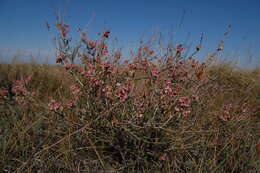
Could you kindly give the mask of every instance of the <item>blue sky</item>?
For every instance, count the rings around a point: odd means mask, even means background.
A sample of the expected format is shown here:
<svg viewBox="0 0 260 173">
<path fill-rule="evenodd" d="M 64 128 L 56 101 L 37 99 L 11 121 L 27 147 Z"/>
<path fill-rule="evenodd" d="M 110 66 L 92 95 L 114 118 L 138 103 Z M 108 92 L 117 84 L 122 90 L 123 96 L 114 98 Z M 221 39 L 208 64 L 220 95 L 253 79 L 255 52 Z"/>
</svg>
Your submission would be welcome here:
<svg viewBox="0 0 260 173">
<path fill-rule="evenodd" d="M 232 30 L 225 45 L 226 47 L 224 54 L 231 57 L 234 56 L 238 57 L 245 61 L 249 55 L 253 55 L 253 63 L 260 63 L 260 49 L 259 51 L 260 36 L 260 0 L 220 0 L 216 1 L 210 0 L 129 0 L 31 0 L 0 0 L 0 49 L 2 53 L 22 51 L 29 53 L 39 53 L 45 56 L 52 56 L 54 49 L 51 39 L 53 35 L 45 28 L 44 21 L 46 20 L 53 24 L 55 23 L 55 10 L 60 9 L 65 16 L 65 21 L 74 27 L 72 29 L 85 26 L 89 22 L 91 18 L 93 19 L 88 28 L 89 36 L 95 38 L 98 32 L 107 29 L 111 30 L 111 37 L 119 39 L 119 45 L 122 45 L 126 49 L 136 44 L 141 37 L 149 38 L 153 32 L 161 31 L 166 39 L 172 34 L 174 42 L 182 42 L 186 40 L 191 43 L 197 43 L 201 33 L 204 33 L 204 53 L 213 49 L 223 37 L 223 33 L 226 31 L 228 23 L 232 25 Z"/>
</svg>

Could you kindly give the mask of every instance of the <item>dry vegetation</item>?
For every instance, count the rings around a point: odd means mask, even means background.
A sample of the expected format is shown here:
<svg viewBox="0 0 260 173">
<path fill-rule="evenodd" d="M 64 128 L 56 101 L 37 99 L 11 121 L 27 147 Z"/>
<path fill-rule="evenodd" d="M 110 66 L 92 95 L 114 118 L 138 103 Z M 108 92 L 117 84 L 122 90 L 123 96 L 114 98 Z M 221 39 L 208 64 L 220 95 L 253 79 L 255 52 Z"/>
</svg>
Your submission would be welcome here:
<svg viewBox="0 0 260 173">
<path fill-rule="evenodd" d="M 222 45 L 203 63 L 195 61 L 194 57 L 201 48 L 201 44 L 197 46 L 194 53 L 188 57 L 183 57 L 183 49 L 180 44 L 176 48 L 167 46 L 159 51 L 151 44 L 142 45 L 132 56 L 132 60 L 126 61 L 120 61 L 122 53 L 118 51 L 110 53 L 106 43 L 110 33 L 106 32 L 96 41 L 89 40 L 84 32 L 80 31 L 81 36 L 80 44 L 73 47 L 67 37 L 68 31 L 68 26 L 61 23 L 56 25 L 60 33 L 58 40 L 58 55 L 56 61 L 62 65 L 10 64 L 0 64 L 0 172 L 222 172 L 260 172 L 260 73 L 260 69 L 250 70 L 240 69 L 227 63 L 211 63 L 223 49 Z M 76 57 L 82 60 L 80 65 L 72 64 Z"/>
</svg>

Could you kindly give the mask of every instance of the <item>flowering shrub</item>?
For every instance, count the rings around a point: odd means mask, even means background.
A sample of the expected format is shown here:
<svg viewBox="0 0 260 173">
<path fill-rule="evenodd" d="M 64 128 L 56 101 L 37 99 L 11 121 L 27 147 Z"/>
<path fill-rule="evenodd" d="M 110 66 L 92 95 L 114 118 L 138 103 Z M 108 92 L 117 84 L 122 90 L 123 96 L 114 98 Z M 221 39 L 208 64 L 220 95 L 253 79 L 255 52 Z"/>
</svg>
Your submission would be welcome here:
<svg viewBox="0 0 260 173">
<path fill-rule="evenodd" d="M 239 121 L 247 118 L 248 118 L 249 114 L 249 108 L 247 104 L 245 104 L 241 107 L 236 107 L 231 104 L 227 104 L 229 105 L 224 105 L 223 110 L 223 114 L 218 117 L 224 121 L 235 120 Z"/>
<path fill-rule="evenodd" d="M 28 91 L 28 88 L 27 87 L 29 82 L 31 81 L 32 77 L 30 76 L 24 79 L 14 81 L 14 84 L 12 88 L 12 91 L 15 95 L 15 101 L 19 104 L 28 104 L 29 99 L 35 95 L 35 92 Z"/>
</svg>

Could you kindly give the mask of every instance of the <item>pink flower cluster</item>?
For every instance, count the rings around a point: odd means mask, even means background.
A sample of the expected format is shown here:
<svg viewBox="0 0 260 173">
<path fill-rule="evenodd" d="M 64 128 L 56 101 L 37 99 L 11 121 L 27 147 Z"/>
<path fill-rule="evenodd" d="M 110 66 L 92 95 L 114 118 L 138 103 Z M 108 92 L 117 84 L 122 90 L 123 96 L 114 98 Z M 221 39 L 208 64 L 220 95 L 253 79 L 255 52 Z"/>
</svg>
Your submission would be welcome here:
<svg viewBox="0 0 260 173">
<path fill-rule="evenodd" d="M 249 117 L 249 105 L 245 103 L 244 103 L 240 111 L 238 116 L 236 118 L 237 121 L 243 120 Z"/>
<path fill-rule="evenodd" d="M 35 92 L 32 92 L 28 91 L 27 87 L 29 82 L 31 81 L 32 77 L 30 76 L 24 79 L 14 81 L 14 84 L 12 88 L 12 91 L 15 95 L 15 101 L 19 104 L 25 104 L 26 97 L 27 98 L 31 96 L 34 96 L 35 94 Z"/>
<path fill-rule="evenodd" d="M 176 97 L 179 93 L 180 92 L 180 88 L 173 88 L 171 84 L 171 81 L 169 80 L 165 80 L 164 83 L 166 84 L 163 88 L 162 92 L 161 93 L 161 100 L 162 98 L 164 102 L 165 101 L 171 102 L 174 98 L 175 100 L 175 95 Z"/>
<path fill-rule="evenodd" d="M 101 80 L 97 79 L 97 77 L 95 77 L 95 74 L 94 69 L 97 67 L 90 65 L 88 66 L 91 67 L 87 69 L 89 70 L 80 70 L 80 74 L 84 76 L 91 85 L 95 86 L 99 86 L 103 84 L 104 82 Z"/>
<path fill-rule="evenodd" d="M 141 70 L 146 71 L 148 68 L 150 64 L 150 62 L 146 59 L 138 59 L 133 62 L 128 64 L 128 66 L 130 69 L 137 70 Z"/>
<path fill-rule="evenodd" d="M 93 72 L 92 70 L 81 70 L 80 73 L 85 76 L 88 77 L 92 76 Z"/>
<path fill-rule="evenodd" d="M 167 96 L 171 96 L 175 95 L 175 93 L 173 89 L 170 85 L 167 85 L 164 87 L 164 91 Z"/>
<path fill-rule="evenodd" d="M 151 75 L 154 77 L 158 78 L 159 76 L 160 70 L 157 68 L 155 68 L 151 70 Z"/>
<path fill-rule="evenodd" d="M 90 77 L 89 79 L 91 84 L 95 86 L 101 86 L 104 82 L 103 81 L 98 79 L 95 77 Z"/>
<path fill-rule="evenodd" d="M 130 87 L 129 85 L 122 86 L 119 84 L 118 83 L 118 87 L 115 92 L 115 95 L 118 99 L 119 97 L 119 102 L 123 102 L 129 97 Z"/>
<path fill-rule="evenodd" d="M 180 53 L 183 51 L 184 51 L 184 47 L 183 49 L 182 44 L 179 44 L 178 46 L 177 44 L 176 51 Z"/>
<path fill-rule="evenodd" d="M 112 86 L 107 86 L 103 88 L 102 91 L 105 95 L 107 98 L 112 99 L 113 99 Z"/>
<path fill-rule="evenodd" d="M 165 161 L 167 157 L 167 154 L 165 153 L 161 155 L 160 154 L 159 160 L 161 161 Z"/>
<path fill-rule="evenodd" d="M 14 81 L 14 84 L 12 88 L 12 92 L 13 92 L 17 95 L 23 95 L 25 96 L 29 94 L 28 90 L 27 92 L 26 84 L 27 86 L 30 81 L 31 81 L 32 77 L 30 76 L 24 79 Z"/>
<path fill-rule="evenodd" d="M 62 111 L 63 109 L 63 107 L 61 103 L 57 102 L 55 101 L 57 100 L 52 99 L 50 103 L 48 105 L 49 110 L 52 111 Z"/>
<path fill-rule="evenodd" d="M 227 121 L 231 119 L 231 115 L 233 111 L 234 106 L 233 108 L 232 104 L 227 104 L 223 106 L 223 114 L 218 116 L 220 117 L 219 118 L 224 121 Z"/>
<path fill-rule="evenodd" d="M 191 108 L 192 110 L 190 103 L 191 102 L 189 98 L 187 97 L 180 97 L 178 100 L 178 104 L 179 105 L 175 106 L 175 110 L 185 116 L 191 113 Z"/>
<path fill-rule="evenodd" d="M 138 118 L 142 118 L 145 112 L 146 111 L 142 108 L 138 110 L 136 116 Z"/>
<path fill-rule="evenodd" d="M 128 66 L 130 69 L 135 70 L 137 69 L 137 63 L 129 63 Z"/>
<path fill-rule="evenodd" d="M 72 92 L 72 93 L 74 96 L 78 96 L 80 94 L 81 90 L 80 88 L 75 85 L 71 85 L 70 88 Z"/>
<path fill-rule="evenodd" d="M 243 104 L 242 108 L 240 108 L 236 107 L 231 104 L 227 104 L 223 106 L 223 114 L 219 115 L 219 118 L 224 121 L 234 120 L 238 121 L 248 118 L 249 115 L 247 114 L 249 113 L 248 106 L 247 104 Z"/>
<path fill-rule="evenodd" d="M 74 106 L 79 99 L 79 97 L 82 93 L 81 94 L 81 89 L 75 85 L 71 85 L 70 88 L 72 94 L 72 98 L 69 100 L 68 100 L 66 105 L 70 108 Z"/>
<path fill-rule="evenodd" d="M 139 68 L 142 70 L 146 70 L 147 69 L 149 65 L 149 61 L 146 59 L 142 60 L 141 60 L 140 64 L 143 65 Z"/>
<path fill-rule="evenodd" d="M 232 104 L 226 104 L 228 105 L 224 105 L 223 109 L 225 114 L 230 114 L 233 108 Z"/>
</svg>

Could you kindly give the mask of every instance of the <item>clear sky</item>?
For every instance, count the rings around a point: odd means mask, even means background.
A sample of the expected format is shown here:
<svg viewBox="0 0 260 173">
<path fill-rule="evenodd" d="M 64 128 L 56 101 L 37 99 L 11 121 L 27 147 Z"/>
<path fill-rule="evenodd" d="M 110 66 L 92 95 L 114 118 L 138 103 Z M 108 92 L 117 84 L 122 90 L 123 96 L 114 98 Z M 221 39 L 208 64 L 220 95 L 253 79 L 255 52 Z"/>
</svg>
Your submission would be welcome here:
<svg viewBox="0 0 260 173">
<path fill-rule="evenodd" d="M 36 53 L 40 51 L 41 55 L 52 56 L 54 47 L 51 42 L 52 35 L 47 30 L 44 24 L 45 19 L 53 25 L 55 22 L 55 11 L 60 8 L 65 17 L 65 21 L 73 26 L 76 31 L 76 27 L 83 27 L 89 22 L 91 18 L 93 19 L 89 26 L 89 35 L 94 38 L 95 35 L 106 28 L 110 29 L 113 38 L 118 38 L 120 44 L 126 48 L 134 45 L 144 35 L 147 39 L 153 32 L 160 31 L 164 34 L 166 38 L 173 33 L 173 39 L 177 42 L 182 42 L 186 40 L 195 44 L 199 39 L 201 33 L 204 33 L 204 51 L 208 51 L 217 45 L 219 41 L 223 38 L 223 33 L 226 31 L 228 23 L 232 25 L 232 31 L 226 43 L 225 54 L 231 56 L 237 56 L 244 60 L 253 54 L 253 63 L 260 63 L 259 59 L 260 55 L 260 0 L 0 0 L 0 49 L 3 53 L 21 51 Z"/>
</svg>

